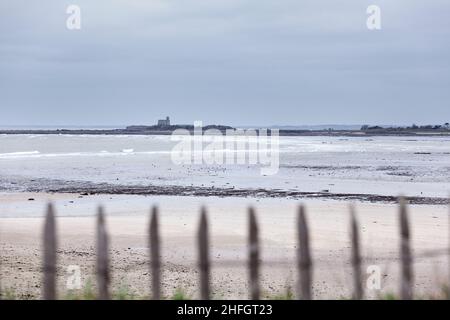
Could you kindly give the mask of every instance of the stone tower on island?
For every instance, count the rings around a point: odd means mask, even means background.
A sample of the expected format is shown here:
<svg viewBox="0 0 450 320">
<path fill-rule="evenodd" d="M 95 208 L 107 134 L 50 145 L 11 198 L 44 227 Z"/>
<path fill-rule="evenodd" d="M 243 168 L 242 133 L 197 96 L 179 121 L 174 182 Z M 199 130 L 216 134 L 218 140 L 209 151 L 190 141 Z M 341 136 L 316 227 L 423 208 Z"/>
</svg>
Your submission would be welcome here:
<svg viewBox="0 0 450 320">
<path fill-rule="evenodd" d="M 157 125 L 157 126 L 161 127 L 170 126 L 170 119 L 168 115 L 165 120 L 158 120 Z"/>
</svg>

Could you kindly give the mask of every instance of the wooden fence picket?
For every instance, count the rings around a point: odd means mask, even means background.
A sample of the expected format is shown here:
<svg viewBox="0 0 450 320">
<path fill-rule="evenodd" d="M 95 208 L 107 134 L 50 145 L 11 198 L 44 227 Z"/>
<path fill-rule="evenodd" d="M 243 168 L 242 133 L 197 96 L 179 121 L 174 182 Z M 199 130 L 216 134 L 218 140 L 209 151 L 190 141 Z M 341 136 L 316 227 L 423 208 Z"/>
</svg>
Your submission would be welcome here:
<svg viewBox="0 0 450 320">
<path fill-rule="evenodd" d="M 161 300 L 161 273 L 160 250 L 160 241 L 159 232 L 158 215 L 158 211 L 157 207 L 153 207 L 151 216 L 149 232 L 150 248 L 150 259 L 152 283 L 152 298 L 155 300 Z"/>
<path fill-rule="evenodd" d="M 412 257 L 410 245 L 410 229 L 409 225 L 407 207 L 405 198 L 401 197 L 399 199 L 399 206 L 400 234 L 401 238 L 400 243 L 401 274 L 401 289 L 400 295 L 402 300 L 411 300 L 413 297 L 413 286 Z"/>
<path fill-rule="evenodd" d="M 54 300 L 57 298 L 56 291 L 56 271 L 57 253 L 56 255 L 57 246 L 56 225 L 53 204 L 48 204 L 47 211 L 44 224 L 43 237 L 43 291 L 42 295 L 44 300 Z"/>
<path fill-rule="evenodd" d="M 208 226 L 206 210 L 202 207 L 201 214 L 198 235 L 199 264 L 200 280 L 200 298 L 203 300 L 210 300 L 210 272 L 209 249 Z"/>
<path fill-rule="evenodd" d="M 101 206 L 98 211 L 97 220 L 97 262 L 96 269 L 97 267 L 97 272 L 98 300 L 110 300 L 109 285 L 110 279 L 109 266 L 108 243 L 108 237 L 105 224 L 105 219 L 104 212 Z"/>
<path fill-rule="evenodd" d="M 312 261 L 310 252 L 309 235 L 308 227 L 306 217 L 305 207 L 302 204 L 299 209 L 298 218 L 298 260 L 299 278 L 299 282 L 298 289 L 299 297 L 304 300 L 308 300 L 312 299 L 312 295 L 311 291 L 312 285 Z"/>
<path fill-rule="evenodd" d="M 359 300 L 363 298 L 363 286 L 362 281 L 361 262 L 360 245 L 359 230 L 359 226 L 356 215 L 355 209 L 353 205 L 351 205 L 350 208 L 351 221 L 350 223 L 351 237 L 350 235 L 351 241 L 351 247 L 352 253 L 351 262 L 353 270 L 353 278 L 354 286 L 353 299 Z"/>
<path fill-rule="evenodd" d="M 257 223 L 254 209 L 250 207 L 249 212 L 249 274 L 249 278 L 250 298 L 253 300 L 260 300 L 259 274 L 259 265 L 260 247 L 259 242 L 258 227 Z"/>
</svg>

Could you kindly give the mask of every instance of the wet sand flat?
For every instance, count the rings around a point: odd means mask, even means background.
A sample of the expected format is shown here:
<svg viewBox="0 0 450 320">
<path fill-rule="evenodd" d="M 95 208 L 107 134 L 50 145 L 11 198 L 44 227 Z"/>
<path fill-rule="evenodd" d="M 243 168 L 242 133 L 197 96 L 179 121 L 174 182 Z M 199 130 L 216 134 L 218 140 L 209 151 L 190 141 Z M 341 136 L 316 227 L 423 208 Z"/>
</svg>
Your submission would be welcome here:
<svg viewBox="0 0 450 320">
<path fill-rule="evenodd" d="M 296 271 L 296 212 L 299 201 L 282 199 L 157 196 L 153 197 L 118 195 L 81 196 L 72 194 L 51 194 L 1 193 L 0 198 L 0 223 L 1 279 L 2 288 L 20 298 L 40 298 L 41 236 L 44 210 L 48 201 L 54 202 L 58 215 L 59 250 L 58 255 L 58 286 L 61 298 L 66 296 L 67 266 L 80 265 L 83 285 L 95 284 L 95 211 L 99 204 L 106 204 L 107 225 L 111 241 L 112 291 L 132 293 L 140 297 L 148 297 L 150 293 L 147 235 L 150 206 L 159 203 L 161 225 L 164 297 L 169 298 L 176 292 L 181 290 L 194 299 L 198 296 L 198 285 L 196 235 L 200 208 L 203 204 L 208 208 L 211 237 L 212 282 L 214 298 L 248 298 L 247 273 L 247 209 L 249 205 L 255 206 L 261 231 L 262 253 L 262 290 L 265 297 L 285 296 L 287 291 L 295 291 Z M 343 201 L 323 200 L 307 200 L 307 205 L 314 265 L 314 298 L 333 298 L 350 297 L 351 291 L 350 246 L 348 232 L 348 203 Z M 448 245 L 448 211 L 446 206 L 434 205 L 411 205 L 412 243 L 415 256 L 415 288 L 418 295 L 429 296 L 440 293 L 441 287 L 448 279 L 448 259 L 445 251 Z M 397 292 L 399 282 L 397 206 L 390 204 L 356 203 L 360 218 L 364 266 L 375 265 L 381 269 L 381 290 L 370 290 L 366 293 L 372 298 L 391 292 Z"/>
</svg>

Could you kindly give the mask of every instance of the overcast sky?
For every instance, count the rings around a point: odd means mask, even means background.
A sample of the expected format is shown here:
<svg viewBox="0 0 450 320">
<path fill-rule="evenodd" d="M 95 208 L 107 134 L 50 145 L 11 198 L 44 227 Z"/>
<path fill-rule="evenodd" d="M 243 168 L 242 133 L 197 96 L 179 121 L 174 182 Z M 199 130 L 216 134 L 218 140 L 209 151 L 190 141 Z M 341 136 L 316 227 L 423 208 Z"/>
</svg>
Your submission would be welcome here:
<svg viewBox="0 0 450 320">
<path fill-rule="evenodd" d="M 191 123 L 196 120 L 232 125 L 377 124 L 444 123 L 450 120 L 450 0 L 340 0 L 70 0 L 0 0 L 0 125 L 97 125 L 150 124 L 168 114 L 175 123 Z M 366 9 L 371 3 L 381 7 L 382 31 L 369 31 L 366 26 Z M 66 28 L 66 9 L 71 3 L 81 7 L 81 30 L 71 31 Z"/>
</svg>

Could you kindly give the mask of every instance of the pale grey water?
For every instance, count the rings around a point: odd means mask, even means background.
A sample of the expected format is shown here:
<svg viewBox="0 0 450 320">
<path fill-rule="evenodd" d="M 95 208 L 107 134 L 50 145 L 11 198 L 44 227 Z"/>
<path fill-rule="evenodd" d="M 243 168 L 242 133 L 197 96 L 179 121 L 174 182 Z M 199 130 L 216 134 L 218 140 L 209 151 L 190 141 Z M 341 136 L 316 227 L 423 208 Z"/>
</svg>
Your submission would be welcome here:
<svg viewBox="0 0 450 320">
<path fill-rule="evenodd" d="M 169 136 L 161 136 L 23 135 L 0 135 L 0 179 L 3 190 L 20 190 L 32 179 L 51 179 L 127 185 L 169 185 L 280 189 L 313 192 L 324 190 L 335 193 L 362 193 L 386 195 L 404 194 L 413 196 L 444 197 L 450 193 L 450 137 L 280 137 L 280 171 L 274 176 L 261 176 L 259 166 L 243 165 L 176 165 L 171 160 L 170 153 L 176 142 L 171 141 Z"/>
</svg>

